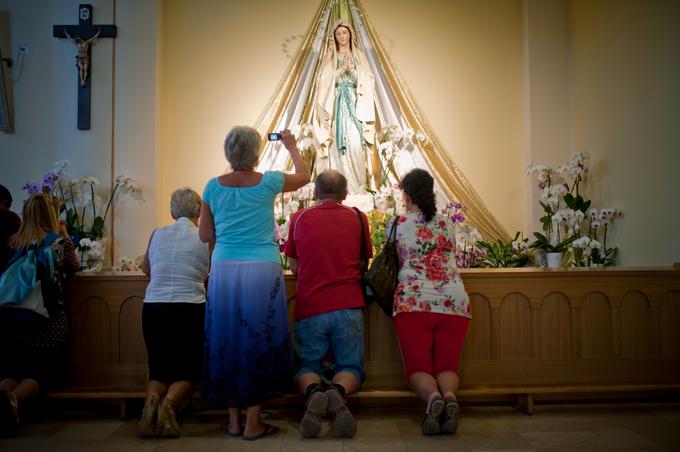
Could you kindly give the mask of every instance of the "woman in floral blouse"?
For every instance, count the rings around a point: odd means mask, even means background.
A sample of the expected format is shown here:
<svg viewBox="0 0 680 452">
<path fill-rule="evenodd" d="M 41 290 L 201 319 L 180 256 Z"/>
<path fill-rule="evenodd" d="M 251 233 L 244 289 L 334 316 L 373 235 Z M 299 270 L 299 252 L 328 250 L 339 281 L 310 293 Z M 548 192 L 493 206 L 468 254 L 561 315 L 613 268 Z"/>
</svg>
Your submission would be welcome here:
<svg viewBox="0 0 680 452">
<path fill-rule="evenodd" d="M 398 218 L 396 236 L 400 262 L 399 282 L 395 293 L 394 304 L 395 325 L 404 362 L 405 374 L 411 387 L 428 404 L 422 427 L 423 434 L 455 433 L 457 427 L 458 406 L 455 394 L 459 384 L 457 368 L 463 342 L 471 316 L 469 299 L 455 265 L 455 246 L 453 224 L 449 218 L 439 215 L 436 211 L 433 179 L 427 171 L 415 168 L 401 180 L 406 215 Z"/>
</svg>

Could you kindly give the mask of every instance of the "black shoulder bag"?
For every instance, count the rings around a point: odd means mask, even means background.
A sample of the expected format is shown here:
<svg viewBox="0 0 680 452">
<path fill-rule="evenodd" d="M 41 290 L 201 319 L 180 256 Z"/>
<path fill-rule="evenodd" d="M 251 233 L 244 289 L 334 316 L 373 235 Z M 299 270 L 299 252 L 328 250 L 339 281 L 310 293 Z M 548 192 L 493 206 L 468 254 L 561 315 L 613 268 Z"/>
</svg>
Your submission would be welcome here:
<svg viewBox="0 0 680 452">
<path fill-rule="evenodd" d="M 392 317 L 395 290 L 398 282 L 399 260 L 397 248 L 396 236 L 397 224 L 400 217 L 396 217 L 393 222 L 391 229 L 383 248 L 373 259 L 371 264 L 364 276 L 364 280 L 371 291 L 375 300 L 380 306 L 388 317 Z"/>
</svg>

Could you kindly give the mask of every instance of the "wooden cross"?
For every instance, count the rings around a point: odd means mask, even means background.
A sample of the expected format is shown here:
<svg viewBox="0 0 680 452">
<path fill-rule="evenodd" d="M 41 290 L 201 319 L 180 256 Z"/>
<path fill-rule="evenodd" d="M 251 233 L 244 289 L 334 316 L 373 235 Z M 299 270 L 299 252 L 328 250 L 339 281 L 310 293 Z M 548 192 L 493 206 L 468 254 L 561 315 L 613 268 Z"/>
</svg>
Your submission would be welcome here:
<svg viewBox="0 0 680 452">
<path fill-rule="evenodd" d="M 76 45 L 78 52 L 76 56 L 76 66 L 78 70 L 78 130 L 90 130 L 90 95 L 91 91 L 90 62 L 90 48 L 93 43 L 100 38 L 108 37 L 115 38 L 117 34 L 117 27 L 113 25 L 92 25 L 92 4 L 79 4 L 79 25 L 53 25 L 53 36 L 59 38 L 68 38 Z"/>
</svg>

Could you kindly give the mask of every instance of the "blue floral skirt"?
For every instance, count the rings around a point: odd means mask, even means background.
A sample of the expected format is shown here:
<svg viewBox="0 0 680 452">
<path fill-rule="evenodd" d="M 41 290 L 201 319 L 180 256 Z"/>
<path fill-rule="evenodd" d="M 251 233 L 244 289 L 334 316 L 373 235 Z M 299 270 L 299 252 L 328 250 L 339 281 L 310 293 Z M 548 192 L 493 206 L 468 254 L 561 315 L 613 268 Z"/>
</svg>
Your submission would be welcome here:
<svg viewBox="0 0 680 452">
<path fill-rule="evenodd" d="M 266 261 L 248 261 L 218 260 L 213 261 L 209 280 L 205 324 L 204 394 L 209 400 L 221 406 L 244 407 L 259 405 L 268 400 L 280 396 L 290 389 L 292 379 L 287 306 L 284 281 L 279 264 Z"/>
</svg>

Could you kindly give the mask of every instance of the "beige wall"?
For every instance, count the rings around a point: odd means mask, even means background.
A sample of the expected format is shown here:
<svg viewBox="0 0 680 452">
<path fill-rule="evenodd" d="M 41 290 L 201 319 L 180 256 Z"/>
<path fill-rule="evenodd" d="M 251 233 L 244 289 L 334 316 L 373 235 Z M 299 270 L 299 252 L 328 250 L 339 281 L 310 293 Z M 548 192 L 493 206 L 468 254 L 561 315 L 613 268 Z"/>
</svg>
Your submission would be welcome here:
<svg viewBox="0 0 680 452">
<path fill-rule="evenodd" d="M 573 1 L 571 21 L 573 37 L 573 68 L 574 118 L 573 141 L 575 147 L 589 150 L 593 158 L 592 190 L 597 204 L 623 209 L 624 216 L 614 230 L 614 241 L 621 247 L 620 262 L 624 265 L 665 265 L 680 261 L 680 203 L 677 199 L 680 189 L 680 82 L 680 3 L 676 1 L 590 1 Z"/>
<path fill-rule="evenodd" d="M 555 167 L 569 158 L 573 148 L 572 141 L 571 44 L 569 29 L 569 0 L 523 0 L 522 47 L 524 111 L 524 153 L 522 161 L 526 164 L 538 161 Z M 524 184 L 525 219 L 522 230 L 527 231 L 530 239 L 534 238 L 530 231 L 540 231 L 542 227 L 538 219 L 545 213 L 538 202 L 538 189 L 535 177 L 519 176 Z"/>
<path fill-rule="evenodd" d="M 363 0 L 363 6 L 380 37 L 443 144 L 492 211 L 509 231 L 533 229 L 538 211 L 531 182 L 522 171 L 529 162 L 559 163 L 569 158 L 573 148 L 588 150 L 594 158 L 593 191 L 596 204 L 622 208 L 625 213 L 613 234 L 624 265 L 667 265 L 680 259 L 680 241 L 673 240 L 680 227 L 680 210 L 673 197 L 680 187 L 675 173 L 680 166 L 680 137 L 676 127 L 680 106 L 678 56 L 680 14 L 674 1 L 629 1 L 511 0 L 459 1 Z M 227 130 L 235 124 L 253 124 L 266 105 L 290 60 L 281 49 L 286 39 L 304 34 L 320 0 L 273 1 L 93 0 L 95 22 L 111 23 L 115 6 L 119 35 L 114 49 L 110 38 L 96 43 L 93 53 L 92 131 L 78 131 L 75 126 L 76 83 L 72 44 L 50 37 L 53 23 L 76 23 L 77 0 L 26 2 L 0 0 L 0 11 L 10 12 L 9 45 L 14 57 L 18 44 L 30 47 L 21 77 L 14 85 L 15 134 L 0 134 L 0 181 L 11 189 L 20 205 L 24 180 L 36 179 L 58 159 L 69 158 L 77 176 L 94 175 L 104 182 L 121 172 L 143 182 L 144 200 L 122 198 L 115 213 L 115 256 L 142 254 L 151 229 L 170 220 L 167 207 L 170 191 L 187 184 L 200 192 L 208 179 L 225 169 L 221 143 Z"/>
</svg>

